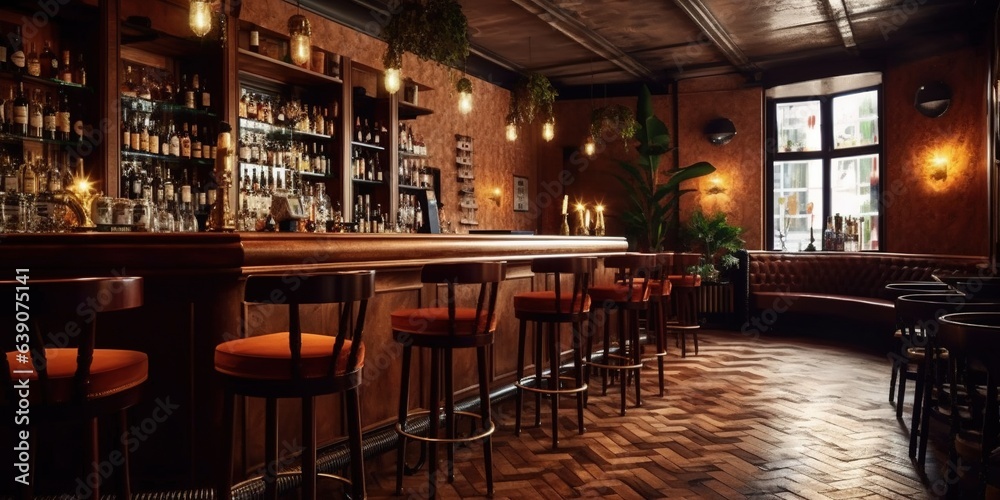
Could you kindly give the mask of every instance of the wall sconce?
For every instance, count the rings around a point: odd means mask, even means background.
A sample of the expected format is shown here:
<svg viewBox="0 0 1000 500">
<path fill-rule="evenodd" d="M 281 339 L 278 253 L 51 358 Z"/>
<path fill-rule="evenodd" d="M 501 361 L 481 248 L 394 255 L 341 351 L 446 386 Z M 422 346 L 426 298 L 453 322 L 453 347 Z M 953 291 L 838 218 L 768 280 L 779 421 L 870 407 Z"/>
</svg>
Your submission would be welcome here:
<svg viewBox="0 0 1000 500">
<path fill-rule="evenodd" d="M 296 14 L 289 18 L 288 24 L 290 40 L 290 58 L 294 64 L 301 66 L 309 62 L 311 58 L 311 27 L 310 23 L 306 17 L 300 14 Z"/>
<path fill-rule="evenodd" d="M 929 176 L 932 180 L 940 182 L 946 181 L 948 177 L 948 159 L 943 156 L 935 156 L 932 161 L 932 164 Z"/>
<path fill-rule="evenodd" d="M 495 187 L 492 191 L 488 199 L 492 200 L 496 203 L 497 207 L 501 206 L 502 192 L 499 187 Z"/>
<path fill-rule="evenodd" d="M 717 145 L 723 145 L 731 141 L 736 134 L 736 128 L 732 121 L 726 118 L 717 118 L 708 122 L 703 131 L 710 143 Z"/>
<path fill-rule="evenodd" d="M 724 194 L 726 191 L 725 187 L 723 186 L 721 178 L 717 176 L 715 176 L 710 179 L 710 187 L 706 191 L 707 194 L 712 195 Z"/>
<path fill-rule="evenodd" d="M 191 0 L 189 6 L 189 26 L 194 34 L 199 37 L 203 37 L 211 30 L 212 24 L 211 2 L 208 0 Z"/>
<path fill-rule="evenodd" d="M 401 87 L 402 82 L 401 73 L 401 69 L 397 68 L 386 68 L 384 78 L 384 87 L 389 94 L 395 94 Z"/>
<path fill-rule="evenodd" d="M 952 96 L 950 88 L 944 82 L 933 82 L 919 87 L 916 93 L 914 106 L 922 115 L 932 118 L 940 117 L 949 109 L 951 102 Z"/>
</svg>

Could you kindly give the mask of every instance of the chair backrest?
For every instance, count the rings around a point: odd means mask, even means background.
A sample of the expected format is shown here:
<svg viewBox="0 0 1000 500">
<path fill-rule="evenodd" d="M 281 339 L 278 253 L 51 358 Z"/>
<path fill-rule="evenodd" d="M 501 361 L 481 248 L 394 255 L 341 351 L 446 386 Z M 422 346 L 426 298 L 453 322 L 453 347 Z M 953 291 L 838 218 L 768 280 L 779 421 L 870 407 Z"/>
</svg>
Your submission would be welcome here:
<svg viewBox="0 0 1000 500">
<path fill-rule="evenodd" d="M 616 269 L 615 282 L 627 287 L 627 302 L 641 302 L 647 296 L 650 280 L 655 279 L 658 274 L 656 254 L 638 253 L 624 253 L 604 257 L 604 267 L 608 269 Z"/>
<path fill-rule="evenodd" d="M 903 295 L 907 295 L 925 293 L 937 294 L 944 293 L 958 293 L 946 284 L 941 282 L 912 282 L 896 282 L 888 284 L 884 287 L 887 298 L 894 299 Z"/>
<path fill-rule="evenodd" d="M 895 299 L 895 309 L 899 328 L 905 328 L 911 335 L 916 335 L 918 330 L 927 335 L 934 336 L 939 328 L 939 318 L 946 314 L 962 312 L 1000 312 L 1000 302 L 977 301 L 968 299 L 965 295 L 952 293 L 924 294 L 901 295 Z"/>
<path fill-rule="evenodd" d="M 140 307 L 143 303 L 143 279 L 139 277 L 95 277 L 87 278 L 0 281 L 0 288 L 6 296 L 15 298 L 12 330 L 16 350 L 23 351 L 30 347 L 30 360 L 39 385 L 40 401 L 46 401 L 49 392 L 46 388 L 48 377 L 46 348 L 65 348 L 75 346 L 77 364 L 73 382 L 73 400 L 79 402 L 85 400 L 94 350 L 97 314 Z M 11 387 L 11 368 L 4 354 L 2 366 L 4 387 Z M 41 325 L 50 325 L 58 329 L 57 334 L 50 334 L 47 340 L 43 335 L 49 329 L 43 329 Z"/>
<path fill-rule="evenodd" d="M 994 373 L 989 376 L 993 377 L 1000 368 L 1000 312 L 963 312 L 943 315 L 939 318 L 940 324 L 938 335 L 939 344 L 947 348 L 952 352 L 958 355 L 980 360 Z"/>
<path fill-rule="evenodd" d="M 449 323 L 449 334 L 453 336 L 457 334 L 456 327 L 456 312 L 457 304 L 456 285 L 480 285 L 475 314 L 476 321 L 470 322 L 470 332 L 465 332 L 473 335 L 490 333 L 494 327 L 496 303 L 499 283 L 506 279 L 506 262 L 467 262 L 427 264 L 422 268 L 421 279 L 423 283 L 447 284 L 447 303 Z"/>
<path fill-rule="evenodd" d="M 292 378 L 302 378 L 301 351 L 302 333 L 299 306 L 303 304 L 341 304 L 338 331 L 332 353 L 334 361 L 339 359 L 347 339 L 352 340 L 345 373 L 352 373 L 357 370 L 359 351 L 362 340 L 368 301 L 375 295 L 375 271 L 367 270 L 317 274 L 255 275 L 247 278 L 244 300 L 249 303 L 285 305 L 289 306 L 289 347 L 292 363 Z M 330 363 L 331 376 L 336 374 L 337 363 Z"/>
<path fill-rule="evenodd" d="M 547 257 L 534 259 L 531 266 L 532 273 L 554 273 L 554 291 L 557 298 L 562 297 L 562 276 L 567 275 L 572 275 L 572 295 L 569 304 L 571 310 L 563 311 L 563 301 L 556 299 L 555 304 L 557 314 L 569 313 L 574 314 L 581 314 L 586 306 L 586 299 L 590 278 L 596 265 L 596 257 Z"/>
</svg>

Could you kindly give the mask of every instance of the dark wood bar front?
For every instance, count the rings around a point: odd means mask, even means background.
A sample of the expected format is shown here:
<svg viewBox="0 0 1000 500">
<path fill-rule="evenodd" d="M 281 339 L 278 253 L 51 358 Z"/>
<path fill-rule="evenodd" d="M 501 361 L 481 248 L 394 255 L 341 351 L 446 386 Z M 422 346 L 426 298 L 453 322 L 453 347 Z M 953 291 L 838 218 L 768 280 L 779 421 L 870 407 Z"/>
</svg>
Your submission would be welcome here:
<svg viewBox="0 0 1000 500">
<path fill-rule="evenodd" d="M 492 387 L 512 383 L 515 371 L 517 322 L 512 313 L 512 295 L 544 285 L 530 271 L 530 259 L 546 255 L 605 255 L 626 251 L 624 238 L 487 235 L 321 235 L 246 233 L 222 234 L 87 234 L 5 235 L 0 242 L 0 259 L 11 269 L 29 269 L 31 278 L 124 275 L 145 277 L 145 305 L 137 310 L 109 313 L 99 326 L 99 346 L 141 350 L 149 355 L 149 376 L 142 404 L 131 410 L 133 484 L 137 492 L 171 491 L 209 488 L 212 466 L 220 459 L 219 438 L 222 431 L 220 390 L 213 372 L 214 346 L 225 340 L 281 330 L 288 320 L 273 306 L 243 307 L 241 282 L 250 274 L 283 274 L 293 283 L 297 274 L 338 270 L 375 269 L 377 294 L 369 306 L 365 340 L 367 352 L 361 394 L 364 429 L 384 428 L 396 419 L 401 348 L 391 338 L 389 317 L 392 310 L 427 305 L 435 299 L 437 288 L 420 284 L 419 267 L 428 262 L 464 260 L 507 260 L 507 281 L 502 284 L 498 303 L 499 323 L 497 343 L 492 348 L 489 361 Z M 247 405 L 237 404 L 235 449 L 237 478 L 255 475 L 263 460 L 262 434 L 264 403 L 249 399 Z M 323 446 L 340 440 L 344 432 L 339 404 L 333 396 L 317 399 L 319 444 Z M 304 331 L 332 334 L 337 328 L 333 305 L 302 309 Z M 475 393 L 474 352 L 456 354 L 456 400 Z M 300 449 L 299 419 L 279 417 L 282 457 Z M 57 345 L 74 330 L 67 325 L 65 331 L 42 332 L 47 344 Z M 411 407 L 421 407 L 426 391 L 413 376 Z M 297 402 L 289 401 L 279 407 L 280 414 L 298 415 Z M 414 359 L 415 370 L 425 371 L 427 360 Z M 89 307 L 99 308 L 99 303 L 80 306 L 81 322 Z M 70 468 L 62 476 L 73 476 L 73 464 L 57 464 Z M 41 443 L 66 436 L 41 436 Z M 68 438 L 59 446 L 77 446 Z"/>
</svg>

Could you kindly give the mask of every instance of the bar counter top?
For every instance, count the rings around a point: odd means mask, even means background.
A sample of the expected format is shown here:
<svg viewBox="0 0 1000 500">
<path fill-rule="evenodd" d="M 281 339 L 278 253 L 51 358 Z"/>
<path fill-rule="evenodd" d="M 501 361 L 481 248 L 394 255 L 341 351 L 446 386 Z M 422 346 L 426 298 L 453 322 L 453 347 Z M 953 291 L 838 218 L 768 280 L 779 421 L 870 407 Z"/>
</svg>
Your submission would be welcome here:
<svg viewBox="0 0 1000 500">
<path fill-rule="evenodd" d="M 399 346 L 392 340 L 389 314 L 396 309 L 425 306 L 435 303 L 439 288 L 420 283 L 420 267 L 427 262 L 465 260 L 506 260 L 508 272 L 498 300 L 498 336 L 490 352 L 491 388 L 512 383 L 515 376 L 518 326 L 512 307 L 513 294 L 545 288 L 547 280 L 530 272 L 531 258 L 552 255 L 609 255 L 627 250 L 625 238 L 528 235 L 221 233 L 68 233 L 64 234 L 0 234 L 0 260 L 11 278 L 16 269 L 28 269 L 31 278 L 127 275 L 144 277 L 144 304 L 141 308 L 102 315 L 97 337 L 97 347 L 140 350 L 149 356 L 149 376 L 141 403 L 129 411 L 133 423 L 149 422 L 164 407 L 175 408 L 132 454 L 132 481 L 139 493 L 194 491 L 210 486 L 213 465 L 223 458 L 219 438 L 231 425 L 222 421 L 221 390 L 214 373 L 214 349 L 225 340 L 287 330 L 287 313 L 283 307 L 242 303 L 244 277 L 257 273 L 302 273 L 359 269 L 376 269 L 376 297 L 370 301 L 365 329 L 366 360 L 361 393 L 362 421 L 367 433 L 393 424 L 398 408 L 398 391 L 402 375 Z M 262 432 L 263 402 L 252 398 L 237 406 L 234 478 L 253 477 L 263 462 Z M 339 400 L 326 395 L 317 400 L 319 445 L 334 445 L 344 438 Z M 334 334 L 337 329 L 336 306 L 321 306 L 303 311 L 303 327 L 314 333 Z M 473 355 L 456 354 L 456 398 L 477 393 Z M 292 443 L 301 442 L 297 405 L 281 403 L 280 439 Z M 411 375 L 411 408 L 424 408 L 427 388 L 421 382 L 428 367 L 425 361 L 416 360 Z M 59 428 L 41 446 L 63 447 L 78 440 L 60 434 Z M 54 464 L 66 477 L 74 477 L 74 464 Z"/>
</svg>

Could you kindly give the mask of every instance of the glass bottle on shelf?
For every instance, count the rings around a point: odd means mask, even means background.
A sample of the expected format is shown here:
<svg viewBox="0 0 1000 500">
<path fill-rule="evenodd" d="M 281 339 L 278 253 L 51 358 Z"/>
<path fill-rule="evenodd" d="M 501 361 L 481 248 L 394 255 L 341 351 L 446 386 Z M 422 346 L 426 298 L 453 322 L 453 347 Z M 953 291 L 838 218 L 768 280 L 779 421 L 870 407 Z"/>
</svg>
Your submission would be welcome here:
<svg viewBox="0 0 1000 500">
<path fill-rule="evenodd" d="M 31 76 L 39 77 L 41 74 L 41 60 L 35 46 L 35 42 L 31 42 L 29 46 L 30 48 L 27 56 L 26 67 L 27 73 Z"/>
<path fill-rule="evenodd" d="M 55 118 L 56 134 L 56 139 L 64 141 L 70 140 L 71 114 L 70 109 L 69 96 L 64 92 L 60 91 L 59 96 L 59 103 Z"/>
<path fill-rule="evenodd" d="M 10 47 L 10 56 L 11 70 L 17 73 L 24 73 L 26 69 L 26 56 L 24 51 L 22 33 L 20 25 L 16 25 L 13 32 L 9 33 L 7 37 Z"/>
<path fill-rule="evenodd" d="M 87 86 L 87 75 L 83 53 L 78 54 L 78 55 L 76 64 L 72 74 L 72 82 L 82 86 Z M 64 81 L 66 81 L 64 76 Z M 67 55 L 68 51 L 66 51 Z"/>
<path fill-rule="evenodd" d="M 52 95 L 50 92 L 46 92 L 45 101 L 43 108 L 43 114 L 42 118 L 43 122 L 43 138 L 53 140 L 57 138 L 57 111 L 52 99 Z"/>
<path fill-rule="evenodd" d="M 58 75 L 59 61 L 56 55 L 52 50 L 50 40 L 45 40 L 42 53 L 40 54 L 41 76 L 45 78 L 54 78 Z"/>
<path fill-rule="evenodd" d="M 60 71 L 60 79 L 66 83 L 74 83 L 74 69 L 71 63 L 70 54 L 70 50 L 62 50 L 62 63 Z M 82 84 L 81 82 L 75 82 Z"/>
<path fill-rule="evenodd" d="M 24 92 L 23 82 L 18 82 L 18 90 L 13 102 L 12 110 L 13 114 L 11 133 L 18 135 L 24 136 L 28 135 L 28 113 L 29 103 L 27 97 Z"/>
<path fill-rule="evenodd" d="M 42 138 L 43 134 L 44 120 L 43 104 L 39 98 L 40 90 L 36 88 L 37 89 L 32 89 L 31 98 L 29 102 L 29 131 L 28 136 L 35 138 Z"/>
</svg>

